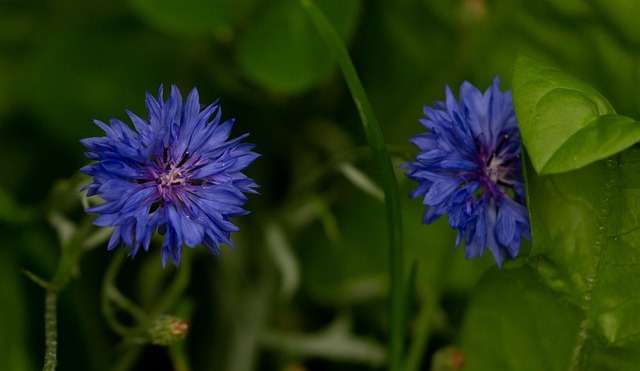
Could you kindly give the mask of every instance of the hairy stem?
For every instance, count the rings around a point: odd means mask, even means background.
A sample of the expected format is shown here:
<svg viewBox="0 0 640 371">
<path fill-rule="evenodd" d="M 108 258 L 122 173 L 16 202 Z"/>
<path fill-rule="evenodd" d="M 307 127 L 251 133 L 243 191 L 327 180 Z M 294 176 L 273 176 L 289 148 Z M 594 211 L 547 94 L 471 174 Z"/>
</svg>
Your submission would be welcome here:
<svg viewBox="0 0 640 371">
<path fill-rule="evenodd" d="M 57 305 L 58 293 L 54 290 L 47 290 L 45 296 L 45 312 L 44 316 L 45 322 L 45 357 L 43 371 L 52 371 L 56 369 L 57 363 Z"/>
<path fill-rule="evenodd" d="M 42 285 L 46 288 L 45 301 L 45 358 L 43 370 L 52 371 L 56 369 L 57 363 L 57 302 L 59 293 L 66 285 L 69 281 L 82 255 L 82 243 L 84 239 L 91 227 L 91 222 L 92 218 L 85 218 L 73 237 L 62 249 L 62 254 L 52 280 L 47 283 L 38 279 L 36 282 Z M 30 278 L 34 279 L 35 275 L 31 274 L 27 274 Z"/>
</svg>

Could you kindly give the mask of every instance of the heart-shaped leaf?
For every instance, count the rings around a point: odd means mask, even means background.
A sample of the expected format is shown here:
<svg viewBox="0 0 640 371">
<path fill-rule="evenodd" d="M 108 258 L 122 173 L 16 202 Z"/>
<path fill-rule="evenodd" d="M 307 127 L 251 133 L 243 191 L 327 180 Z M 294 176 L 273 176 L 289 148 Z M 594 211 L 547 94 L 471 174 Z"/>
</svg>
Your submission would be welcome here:
<svg viewBox="0 0 640 371">
<path fill-rule="evenodd" d="M 517 59 L 514 69 L 513 80 L 513 100 L 523 141 L 535 169 L 539 173 L 557 173 L 578 169 L 598 160 L 606 158 L 625 149 L 640 140 L 640 123 L 627 117 L 615 115 L 615 111 L 609 102 L 593 88 L 581 81 L 531 58 L 521 55 Z"/>
</svg>

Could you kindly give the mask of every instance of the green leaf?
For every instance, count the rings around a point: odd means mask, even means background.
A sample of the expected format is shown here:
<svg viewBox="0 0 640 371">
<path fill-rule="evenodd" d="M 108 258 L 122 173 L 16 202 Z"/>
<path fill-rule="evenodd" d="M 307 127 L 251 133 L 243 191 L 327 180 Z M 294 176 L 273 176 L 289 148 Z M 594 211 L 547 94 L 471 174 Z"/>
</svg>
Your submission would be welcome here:
<svg viewBox="0 0 640 371">
<path fill-rule="evenodd" d="M 240 43 L 237 57 L 240 66 L 248 77 L 264 87 L 280 92 L 291 93 L 302 91 L 327 78 L 335 68 L 336 64 L 329 50 L 297 1 L 291 0 L 278 0 L 266 8 L 261 16 L 247 31 Z M 316 3 L 332 22 L 342 39 L 348 39 L 353 32 L 360 12 L 361 4 L 360 0 L 321 0 Z"/>
<path fill-rule="evenodd" d="M 254 0 L 189 0 L 183 1 L 159 0 L 131 0 L 132 7 L 144 18 L 156 26 L 167 31 L 183 35 L 201 35 L 214 34 L 224 39 L 231 35 L 231 27 L 238 16 L 246 11 L 253 4 Z"/>
<path fill-rule="evenodd" d="M 563 174 L 547 176 L 538 176 L 529 165 L 527 169 L 527 190 L 529 197 L 528 202 L 532 232 L 532 247 L 528 261 L 530 265 L 534 266 L 545 279 L 548 286 L 565 295 L 566 299 L 578 305 L 583 305 L 584 295 L 587 290 L 587 278 L 594 264 L 594 258 L 602 253 L 596 243 L 600 229 L 596 214 L 601 208 L 599 204 L 602 196 L 602 190 L 606 182 L 606 174 L 601 162 L 583 169 Z"/>
<path fill-rule="evenodd" d="M 598 160 L 608 157 L 624 150 L 637 142 L 640 138 L 640 123 L 625 116 L 611 115 L 604 115 L 591 122 L 568 139 L 549 160 L 544 169 L 544 173 L 556 173 L 583 167 Z"/>
<path fill-rule="evenodd" d="M 637 290 L 640 285 L 640 218 L 640 148 L 636 146 L 624 152 L 616 160 L 608 160 L 606 167 L 609 174 L 602 192 L 601 209 L 598 213 L 598 219 L 602 222 L 599 236 L 602 243 L 602 255 L 596 268 L 593 284 L 593 307 L 590 321 L 607 344 L 638 348 L 640 344 L 640 299 L 637 294 Z"/>
<path fill-rule="evenodd" d="M 528 187 L 533 239 L 533 247 L 528 261 L 531 266 L 536 268 L 546 284 L 567 300 L 583 310 L 580 330 L 574 333 L 573 362 L 574 369 L 583 369 L 594 364 L 593 353 L 598 354 L 598 359 L 617 359 L 616 354 L 640 347 L 640 297 L 636 294 L 640 283 L 640 168 L 640 147 L 634 146 L 613 158 L 595 163 L 583 169 L 569 173 L 541 177 L 528 170 Z"/>
<path fill-rule="evenodd" d="M 636 349 L 605 348 L 601 347 L 595 349 L 589 358 L 589 364 L 587 370 L 592 370 L 596 371 L 601 370 L 613 370 L 617 371 L 628 370 L 632 371 L 637 370 L 638 366 L 640 363 L 640 352 Z"/>
<path fill-rule="evenodd" d="M 557 173 L 577 169 L 626 149 L 640 139 L 640 126 L 635 120 L 622 116 L 616 116 L 613 108 L 603 96 L 590 86 L 555 69 L 526 56 L 521 55 L 517 59 L 514 69 L 513 80 L 513 100 L 523 141 L 535 169 L 539 173 Z"/>
<path fill-rule="evenodd" d="M 640 146 L 633 146 L 612 158 L 599 161 L 574 172 L 550 175 L 537 175 L 527 163 L 527 182 L 533 241 L 532 249 L 523 267 L 490 271 L 482 280 L 471 298 L 461 338 L 468 369 L 481 370 L 507 369 L 512 370 L 565 369 L 580 370 L 637 370 L 637 351 L 640 345 L 640 297 L 637 293 L 640 282 L 640 163 Z"/>
<path fill-rule="evenodd" d="M 540 278 L 534 270 L 526 266 L 511 270 L 492 270 L 482 279 L 471 297 L 461 336 L 461 344 L 465 360 L 465 370 L 567 370 L 570 363 L 572 351 L 579 328 L 580 309 L 561 299 L 559 295 L 541 283 Z"/>
</svg>

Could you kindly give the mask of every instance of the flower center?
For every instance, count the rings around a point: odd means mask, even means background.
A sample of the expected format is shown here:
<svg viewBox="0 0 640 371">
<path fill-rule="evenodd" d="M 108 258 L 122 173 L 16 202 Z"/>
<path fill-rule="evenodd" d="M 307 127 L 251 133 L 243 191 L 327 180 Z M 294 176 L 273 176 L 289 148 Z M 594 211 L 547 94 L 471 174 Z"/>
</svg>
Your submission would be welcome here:
<svg viewBox="0 0 640 371">
<path fill-rule="evenodd" d="M 494 183 L 497 184 L 502 178 L 506 174 L 507 170 L 505 167 L 501 166 L 504 162 L 501 158 L 493 155 L 485 171 L 486 176 Z"/>
<path fill-rule="evenodd" d="M 185 183 L 185 180 L 179 167 L 175 167 L 175 165 L 171 165 L 168 172 L 159 175 L 157 179 L 157 183 L 161 186 L 165 186 L 180 185 Z"/>
<path fill-rule="evenodd" d="M 519 156 L 511 152 L 507 146 L 512 138 L 508 135 L 503 135 L 495 149 L 489 152 L 484 152 L 480 145 L 478 149 L 479 153 L 479 171 L 476 176 L 480 177 L 482 188 L 494 198 L 498 197 L 509 191 L 513 186 L 513 182 L 510 178 L 518 166 L 513 163 L 518 160 Z"/>
<path fill-rule="evenodd" d="M 491 194 L 495 196 L 505 191 L 505 188 L 513 188 L 513 183 L 509 179 L 510 175 L 514 170 L 514 166 L 513 161 L 520 157 L 508 149 L 509 141 L 514 139 L 505 133 L 501 138 L 494 150 L 490 152 L 484 152 L 480 147 L 479 151 L 481 162 L 482 175 L 483 179 L 482 181 L 484 188 L 488 190 Z"/>
<path fill-rule="evenodd" d="M 166 196 L 170 196 L 171 188 L 175 186 L 181 186 L 186 183 L 186 179 L 180 166 L 178 166 L 171 164 L 167 165 L 165 170 L 156 175 L 156 179 L 155 179 L 158 192 L 159 192 L 164 199 Z"/>
<path fill-rule="evenodd" d="M 181 157 L 179 161 L 172 159 L 168 149 L 164 149 L 162 156 L 151 156 L 152 163 L 154 163 L 150 170 L 149 177 L 145 178 L 151 182 L 155 182 L 157 191 L 162 199 L 169 200 L 173 198 L 174 187 L 182 187 L 188 183 L 190 178 L 189 173 L 190 167 L 186 164 L 189 158 L 189 153 L 185 152 Z"/>
</svg>

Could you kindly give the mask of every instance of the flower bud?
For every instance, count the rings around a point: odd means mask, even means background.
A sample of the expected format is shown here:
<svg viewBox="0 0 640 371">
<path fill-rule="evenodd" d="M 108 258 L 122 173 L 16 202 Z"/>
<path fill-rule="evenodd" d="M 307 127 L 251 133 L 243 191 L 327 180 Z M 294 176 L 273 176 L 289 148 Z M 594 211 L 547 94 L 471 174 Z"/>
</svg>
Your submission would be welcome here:
<svg viewBox="0 0 640 371">
<path fill-rule="evenodd" d="M 440 349 L 433 355 L 431 369 L 435 371 L 458 371 L 463 369 L 465 362 L 465 358 L 462 350 L 454 346 L 448 346 Z"/>
<path fill-rule="evenodd" d="M 156 345 L 166 346 L 170 345 L 174 342 L 185 338 L 188 331 L 188 325 L 184 320 L 172 315 L 161 315 L 154 320 L 148 331 L 151 342 Z"/>
</svg>

